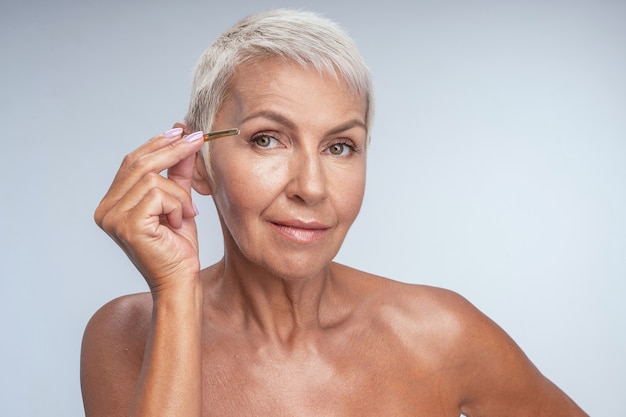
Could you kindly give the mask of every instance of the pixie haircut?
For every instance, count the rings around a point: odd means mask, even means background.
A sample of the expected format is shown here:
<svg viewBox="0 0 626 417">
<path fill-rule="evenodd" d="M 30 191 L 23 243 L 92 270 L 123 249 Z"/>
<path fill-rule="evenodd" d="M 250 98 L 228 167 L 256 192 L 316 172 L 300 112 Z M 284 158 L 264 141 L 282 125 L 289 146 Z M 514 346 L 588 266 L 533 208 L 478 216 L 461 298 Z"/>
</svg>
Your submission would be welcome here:
<svg viewBox="0 0 626 417">
<path fill-rule="evenodd" d="M 371 77 L 368 67 L 351 38 L 335 23 L 312 12 L 279 9 L 252 15 L 241 20 L 220 36 L 201 56 L 195 70 L 192 87 L 190 104 L 185 120 L 192 130 L 210 131 L 215 117 L 228 92 L 229 82 L 238 65 L 268 58 L 277 57 L 296 63 L 306 68 L 314 68 L 321 73 L 325 73 L 344 80 L 353 93 L 363 98 L 366 104 L 365 122 L 369 133 L 373 112 L 373 90 Z M 209 165 L 209 142 L 204 145 L 202 152 L 209 174 L 211 171 Z"/>
</svg>

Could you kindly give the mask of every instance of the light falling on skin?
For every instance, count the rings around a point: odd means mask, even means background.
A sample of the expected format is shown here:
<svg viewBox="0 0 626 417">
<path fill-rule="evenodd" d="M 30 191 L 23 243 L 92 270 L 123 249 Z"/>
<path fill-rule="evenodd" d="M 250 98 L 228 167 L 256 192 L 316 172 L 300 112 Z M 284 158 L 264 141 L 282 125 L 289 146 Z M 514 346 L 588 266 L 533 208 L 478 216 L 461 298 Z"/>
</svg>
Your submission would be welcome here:
<svg viewBox="0 0 626 417">
<path fill-rule="evenodd" d="M 259 263 L 278 276 L 295 278 L 319 273 L 320 268 L 334 258 L 360 209 L 365 185 L 365 153 L 357 150 L 364 149 L 367 136 L 365 125 L 365 103 L 334 77 L 292 64 L 272 60 L 262 63 L 266 71 L 259 73 L 256 65 L 242 65 L 234 75 L 232 84 L 236 86 L 223 104 L 213 124 L 217 128 L 238 126 L 241 134 L 228 140 L 214 142 L 210 152 L 214 201 L 225 225 L 227 252 Z M 339 156 L 330 152 L 334 145 L 341 151 Z M 267 86 L 262 92 L 258 92 L 257 85 Z"/>
<path fill-rule="evenodd" d="M 438 308 L 433 308 L 430 310 L 423 305 L 418 308 L 401 310 L 396 306 L 381 306 L 379 314 L 389 326 L 389 327 L 396 339 L 400 341 L 407 351 L 414 351 L 415 340 L 428 341 L 428 345 L 433 347 L 433 349 L 422 349 L 417 353 L 424 363 L 438 363 L 437 358 L 441 356 L 443 351 L 453 347 L 450 342 L 456 340 L 456 335 L 463 331 L 459 322 L 452 314 L 446 314 L 444 309 Z M 420 326 L 416 326 L 415 318 L 417 316 L 421 317 L 422 321 Z M 436 329 L 445 328 L 446 330 L 445 334 L 440 334 Z M 431 311 L 437 311 L 437 316 L 433 315 Z M 440 337 L 435 339 L 432 335 L 439 335 Z"/>
<path fill-rule="evenodd" d="M 313 346 L 308 346 L 298 351 L 295 355 L 287 354 L 267 358 L 258 361 L 258 366 L 251 369 L 250 377 L 253 382 L 251 388 L 257 387 L 263 394 L 273 397 L 288 409 L 294 411 L 289 415 L 299 415 L 308 408 L 302 405 L 302 398 L 318 398 L 315 394 L 334 384 L 336 380 L 336 371 L 332 364 L 324 360 L 323 355 Z M 271 388 L 268 395 L 267 384 L 271 380 Z M 298 375 L 307 375 L 306 379 L 299 378 Z"/>
</svg>

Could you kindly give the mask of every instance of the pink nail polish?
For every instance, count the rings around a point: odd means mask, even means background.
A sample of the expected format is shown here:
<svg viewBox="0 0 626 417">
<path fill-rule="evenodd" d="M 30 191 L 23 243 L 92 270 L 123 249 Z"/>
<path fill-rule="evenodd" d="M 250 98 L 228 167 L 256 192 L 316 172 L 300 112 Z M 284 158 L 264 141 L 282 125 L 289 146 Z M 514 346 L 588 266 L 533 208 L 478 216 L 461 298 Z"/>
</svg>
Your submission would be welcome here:
<svg viewBox="0 0 626 417">
<path fill-rule="evenodd" d="M 163 132 L 163 134 L 162 135 L 167 138 L 172 138 L 180 135 L 181 133 L 182 135 L 183 129 L 181 128 L 174 128 Z"/>
<path fill-rule="evenodd" d="M 196 214 L 196 216 L 199 215 L 199 211 L 195 203 L 193 202 L 192 201 L 192 205 Z"/>
<path fill-rule="evenodd" d="M 184 141 L 189 142 L 194 142 L 198 140 L 203 138 L 203 133 L 202 131 L 199 131 L 192 133 L 184 138 Z"/>
</svg>

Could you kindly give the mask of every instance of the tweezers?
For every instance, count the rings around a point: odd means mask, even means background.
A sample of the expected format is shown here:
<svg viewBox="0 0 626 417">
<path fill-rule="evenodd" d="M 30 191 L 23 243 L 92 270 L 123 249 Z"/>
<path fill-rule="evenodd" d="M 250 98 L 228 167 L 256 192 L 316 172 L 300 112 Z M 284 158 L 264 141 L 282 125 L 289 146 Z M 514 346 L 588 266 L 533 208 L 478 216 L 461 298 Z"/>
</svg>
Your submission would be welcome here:
<svg viewBox="0 0 626 417">
<path fill-rule="evenodd" d="M 229 136 L 236 135 L 240 132 L 238 128 L 233 128 L 229 129 L 219 130 L 207 133 L 203 135 L 204 141 L 204 142 L 208 142 L 216 139 Z"/>
</svg>

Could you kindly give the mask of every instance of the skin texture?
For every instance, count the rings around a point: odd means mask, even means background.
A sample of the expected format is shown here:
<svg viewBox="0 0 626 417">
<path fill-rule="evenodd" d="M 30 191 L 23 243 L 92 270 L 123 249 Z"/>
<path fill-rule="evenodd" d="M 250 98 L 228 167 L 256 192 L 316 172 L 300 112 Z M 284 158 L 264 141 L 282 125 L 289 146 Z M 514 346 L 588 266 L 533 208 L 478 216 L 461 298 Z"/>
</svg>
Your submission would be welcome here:
<svg viewBox="0 0 626 417">
<path fill-rule="evenodd" d="M 110 189 L 95 212 L 96 222 L 124 249 L 148 283 L 151 293 L 124 296 L 105 305 L 94 315 L 85 332 L 81 362 L 81 378 L 86 416 L 459 416 L 586 416 L 572 401 L 537 370 L 504 331 L 457 294 L 442 289 L 406 284 L 369 274 L 332 262 L 360 208 L 365 184 L 366 152 L 365 106 L 362 99 L 352 94 L 341 80 L 282 61 L 270 60 L 240 66 L 230 83 L 229 94 L 215 120 L 214 129 L 240 127 L 240 135 L 213 143 L 210 177 L 197 154 L 202 141 L 186 142 L 180 133 L 157 136 L 126 157 Z M 201 194 L 213 196 L 222 224 L 225 255 L 218 263 L 200 271 L 191 187 Z M 157 174 L 168 168 L 167 178 Z"/>
</svg>

